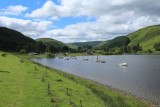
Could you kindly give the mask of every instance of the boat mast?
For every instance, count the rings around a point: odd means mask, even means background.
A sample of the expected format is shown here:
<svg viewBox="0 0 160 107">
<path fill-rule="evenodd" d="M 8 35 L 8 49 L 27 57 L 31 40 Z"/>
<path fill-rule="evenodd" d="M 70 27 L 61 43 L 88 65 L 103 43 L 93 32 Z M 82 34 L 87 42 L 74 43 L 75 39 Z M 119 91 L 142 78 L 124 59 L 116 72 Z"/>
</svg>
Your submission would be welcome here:
<svg viewBox="0 0 160 107">
<path fill-rule="evenodd" d="M 123 50 L 125 56 L 125 50 L 123 45 Z"/>
<path fill-rule="evenodd" d="M 124 58 L 124 63 L 125 61 L 125 51 L 124 46 L 126 45 L 123 46 Z"/>
</svg>

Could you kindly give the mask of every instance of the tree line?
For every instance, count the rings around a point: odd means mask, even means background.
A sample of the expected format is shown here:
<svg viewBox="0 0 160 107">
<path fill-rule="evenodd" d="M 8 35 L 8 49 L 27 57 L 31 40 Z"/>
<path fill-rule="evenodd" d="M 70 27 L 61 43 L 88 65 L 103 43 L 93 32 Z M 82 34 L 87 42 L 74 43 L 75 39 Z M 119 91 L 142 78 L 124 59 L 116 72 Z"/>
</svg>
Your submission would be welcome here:
<svg viewBox="0 0 160 107">
<path fill-rule="evenodd" d="M 69 50 L 70 49 L 66 46 L 62 47 L 63 48 L 58 48 L 50 44 L 46 44 L 46 45 L 41 42 L 43 41 L 38 41 L 35 43 L 28 43 L 25 45 L 23 47 L 20 51 L 23 53 L 26 53 L 35 52 L 39 54 L 46 52 L 54 53 L 63 52 L 68 52 Z"/>
</svg>

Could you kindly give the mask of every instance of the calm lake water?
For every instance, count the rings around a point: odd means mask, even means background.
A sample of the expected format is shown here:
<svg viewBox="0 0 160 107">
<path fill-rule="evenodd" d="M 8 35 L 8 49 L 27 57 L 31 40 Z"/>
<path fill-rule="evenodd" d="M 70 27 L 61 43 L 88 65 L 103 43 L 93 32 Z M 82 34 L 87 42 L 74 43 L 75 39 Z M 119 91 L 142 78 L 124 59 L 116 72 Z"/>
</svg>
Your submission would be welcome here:
<svg viewBox="0 0 160 107">
<path fill-rule="evenodd" d="M 63 60 L 65 59 L 51 58 L 52 59 L 42 58 L 32 59 L 32 60 L 43 64 L 63 71 L 69 73 L 82 77 L 93 80 L 95 81 L 112 87 L 132 94 L 138 97 L 144 98 L 160 104 L 160 55 L 126 55 L 126 59 L 128 63 L 127 67 L 117 65 L 122 61 L 123 57 L 124 56 L 118 55 L 115 55 L 111 56 L 99 56 L 99 59 L 104 60 L 107 62 L 105 63 L 99 63 L 93 62 L 91 61 L 96 59 L 96 56 L 86 56 L 89 60 L 87 61 L 81 60 L 86 57 L 83 56 L 78 56 L 77 59 Z"/>
</svg>

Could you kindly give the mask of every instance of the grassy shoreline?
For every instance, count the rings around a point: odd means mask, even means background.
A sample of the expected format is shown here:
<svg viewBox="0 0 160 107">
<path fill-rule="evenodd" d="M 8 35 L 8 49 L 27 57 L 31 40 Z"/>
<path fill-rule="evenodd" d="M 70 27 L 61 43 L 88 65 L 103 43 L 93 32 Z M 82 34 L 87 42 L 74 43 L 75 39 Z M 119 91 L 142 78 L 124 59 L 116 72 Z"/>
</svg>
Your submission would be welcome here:
<svg viewBox="0 0 160 107">
<path fill-rule="evenodd" d="M 59 74 L 71 79 L 77 83 L 79 83 L 75 80 L 77 79 L 81 81 L 81 80 L 94 85 L 98 85 L 97 86 L 106 90 L 108 90 L 114 93 L 119 94 L 123 96 L 132 98 L 138 102 L 146 105 L 147 106 L 152 107 L 150 106 L 156 107 L 154 106 L 158 106 L 160 105 L 146 99 L 135 96 L 129 93 L 127 93 L 121 90 L 115 88 L 109 87 L 111 86 L 105 85 L 100 83 L 86 78 L 77 76 L 63 71 L 55 69 L 56 68 L 52 68 L 37 62 L 31 61 L 34 63 L 41 66 L 45 66 L 46 67 L 52 71 L 56 70 L 57 74 L 58 72 Z"/>
<path fill-rule="evenodd" d="M 32 106 L 30 107 L 48 106 L 69 107 L 73 106 L 78 107 L 78 106 L 89 107 L 139 107 L 145 107 L 150 106 L 150 103 L 147 103 L 143 104 L 144 102 L 143 101 L 139 101 L 133 97 L 127 94 L 121 94 L 124 92 L 116 91 L 118 90 L 103 85 L 92 81 L 90 80 L 75 76 L 71 74 L 65 73 L 62 71 L 57 70 L 43 65 L 32 61 L 28 60 L 29 56 L 25 57 L 21 55 L 15 56 L 15 54 L 10 54 L 8 53 L 6 57 L 4 57 L 0 56 L 0 61 L 1 59 L 0 66 L 0 101 L 0 105 L 3 107 L 25 107 Z M 0 52 L 1 55 L 3 53 L 1 52 Z M 23 59 L 23 61 L 20 60 Z"/>
</svg>

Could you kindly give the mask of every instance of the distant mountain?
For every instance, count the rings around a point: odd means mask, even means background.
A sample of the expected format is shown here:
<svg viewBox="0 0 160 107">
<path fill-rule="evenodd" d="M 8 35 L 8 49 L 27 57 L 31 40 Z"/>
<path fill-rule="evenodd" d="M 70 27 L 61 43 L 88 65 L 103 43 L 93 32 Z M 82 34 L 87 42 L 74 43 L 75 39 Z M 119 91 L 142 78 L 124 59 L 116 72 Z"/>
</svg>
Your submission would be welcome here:
<svg viewBox="0 0 160 107">
<path fill-rule="evenodd" d="M 18 50 L 26 44 L 29 43 L 35 43 L 35 40 L 32 39 L 26 36 L 19 32 L 8 28 L 2 27 L 0 27 L 0 50 L 16 51 Z"/>
<path fill-rule="evenodd" d="M 36 39 L 36 41 L 42 41 L 42 43 L 46 44 L 50 44 L 56 47 L 57 48 L 61 49 L 65 46 L 68 46 L 66 44 L 60 41 L 54 39 L 48 38 L 38 38 L 40 39 Z"/>
<path fill-rule="evenodd" d="M 127 36 L 130 40 L 130 44 L 129 42 L 128 46 L 132 46 L 137 44 L 138 42 L 141 47 L 142 45 L 142 49 L 145 50 L 152 49 L 153 51 L 153 46 L 156 42 L 160 42 L 160 25 L 153 25 L 155 26 L 151 26 L 140 29 L 134 32 L 127 35 Z"/>
<path fill-rule="evenodd" d="M 123 45 L 127 45 L 130 41 L 128 37 L 124 36 L 121 36 L 117 37 L 111 40 L 105 41 L 101 43 L 96 46 L 95 45 L 95 49 L 99 49 L 102 50 L 106 49 L 110 49 L 123 46 Z"/>
<path fill-rule="evenodd" d="M 94 47 L 102 42 L 103 41 L 92 41 L 88 42 L 77 42 L 73 43 L 69 43 L 67 44 L 71 46 L 69 47 L 76 48 L 84 46 L 90 46 Z"/>
</svg>

